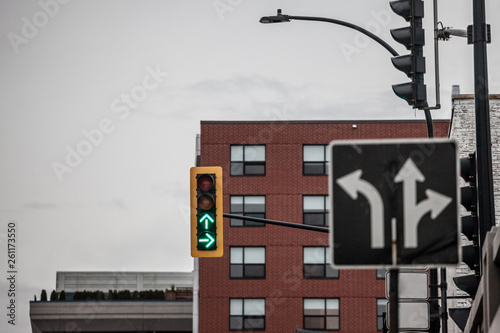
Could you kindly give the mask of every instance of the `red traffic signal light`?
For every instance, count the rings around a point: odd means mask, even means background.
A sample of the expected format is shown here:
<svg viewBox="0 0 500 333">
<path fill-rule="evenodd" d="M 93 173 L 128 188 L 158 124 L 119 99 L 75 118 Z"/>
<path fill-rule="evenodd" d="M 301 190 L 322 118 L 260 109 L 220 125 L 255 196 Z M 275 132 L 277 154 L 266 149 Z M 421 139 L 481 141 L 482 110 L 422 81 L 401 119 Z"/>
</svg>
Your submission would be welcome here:
<svg viewBox="0 0 500 333">
<path fill-rule="evenodd" d="M 197 178 L 197 184 L 199 189 L 203 191 L 210 191 L 213 187 L 215 185 L 215 181 L 213 177 L 211 175 L 207 174 L 203 174 Z"/>
</svg>

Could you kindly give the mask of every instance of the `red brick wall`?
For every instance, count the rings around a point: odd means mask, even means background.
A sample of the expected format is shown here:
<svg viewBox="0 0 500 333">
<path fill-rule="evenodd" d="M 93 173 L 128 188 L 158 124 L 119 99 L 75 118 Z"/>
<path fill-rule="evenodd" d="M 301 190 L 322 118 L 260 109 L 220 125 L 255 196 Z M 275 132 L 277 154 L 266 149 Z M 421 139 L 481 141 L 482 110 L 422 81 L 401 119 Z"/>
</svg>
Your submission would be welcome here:
<svg viewBox="0 0 500 333">
<path fill-rule="evenodd" d="M 302 279 L 302 248 L 307 245 L 328 246 L 328 234 L 311 231 L 268 225 L 262 228 L 230 228 L 227 219 L 224 223 L 224 256 L 220 258 L 210 258 L 200 259 L 200 287 L 199 332 L 229 332 L 229 298 L 266 297 L 266 332 L 294 332 L 297 325 L 303 328 L 302 303 L 304 297 L 340 298 L 340 332 L 376 333 L 376 298 L 384 298 L 384 280 L 377 280 L 375 270 L 340 270 L 339 279 L 309 280 Z M 302 176 L 302 144 L 326 144 L 333 140 L 346 139 L 401 138 L 421 138 L 427 135 L 425 121 L 391 122 L 387 121 L 369 122 L 354 122 L 201 122 L 201 166 L 221 165 L 223 169 L 224 187 L 224 212 L 229 213 L 229 195 L 266 195 L 266 218 L 292 222 L 302 223 L 302 195 L 307 194 L 328 195 L 328 176 Z M 266 278 L 261 280 L 230 280 L 229 275 L 229 246 L 266 246 Z M 230 177 L 230 144 L 266 144 L 266 177 Z M 435 137 L 447 137 L 449 122 L 434 122 Z"/>
</svg>

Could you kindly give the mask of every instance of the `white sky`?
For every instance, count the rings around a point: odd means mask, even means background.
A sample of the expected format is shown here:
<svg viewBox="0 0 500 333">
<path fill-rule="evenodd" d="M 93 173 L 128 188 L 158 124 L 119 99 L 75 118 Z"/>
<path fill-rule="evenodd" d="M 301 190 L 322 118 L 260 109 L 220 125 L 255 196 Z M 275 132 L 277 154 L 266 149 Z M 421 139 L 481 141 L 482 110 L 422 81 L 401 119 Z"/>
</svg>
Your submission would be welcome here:
<svg viewBox="0 0 500 333">
<path fill-rule="evenodd" d="M 395 119 L 423 118 L 422 112 L 413 110 L 392 92 L 391 84 L 407 82 L 406 76 L 394 68 L 388 52 L 373 41 L 367 43 L 355 31 L 325 23 L 296 21 L 286 24 L 264 25 L 257 22 L 261 16 L 274 15 L 279 7 L 288 15 L 331 17 L 370 28 L 403 55 L 408 51 L 391 39 L 389 29 L 406 26 L 403 19 L 392 13 L 386 0 L 325 1 L 223 0 L 142 1 L 132 0 L 97 1 L 63 0 L 16 1 L 0 0 L 0 176 L 0 332 L 30 332 L 28 302 L 43 289 L 54 290 L 56 271 L 192 271 L 192 260 L 189 252 L 188 175 L 195 158 L 195 139 L 201 120 Z M 461 85 L 461 93 L 473 93 L 473 49 L 463 38 L 455 37 L 447 42 L 440 42 L 442 110 L 433 112 L 434 118 L 450 118 L 451 85 Z M 12 220 L 17 221 L 17 315 L 15 328 L 7 324 L 6 310 L 7 302 L 7 223 Z M 500 2 L 488 1 L 487 19 L 492 25 L 492 44 L 488 45 L 490 93 L 500 93 L 499 30 Z M 464 29 L 472 22 L 472 1 L 440 0 L 439 18 L 445 26 Z M 430 105 L 435 103 L 434 90 L 431 0 L 426 0 L 426 29 L 427 85 Z M 87 155 L 78 160 L 67 152 L 78 149 Z M 90 144 L 84 133 L 92 133 L 94 143 Z M 346 49 L 357 51 L 348 56 Z M 58 165 L 59 177 L 53 166 Z"/>
</svg>

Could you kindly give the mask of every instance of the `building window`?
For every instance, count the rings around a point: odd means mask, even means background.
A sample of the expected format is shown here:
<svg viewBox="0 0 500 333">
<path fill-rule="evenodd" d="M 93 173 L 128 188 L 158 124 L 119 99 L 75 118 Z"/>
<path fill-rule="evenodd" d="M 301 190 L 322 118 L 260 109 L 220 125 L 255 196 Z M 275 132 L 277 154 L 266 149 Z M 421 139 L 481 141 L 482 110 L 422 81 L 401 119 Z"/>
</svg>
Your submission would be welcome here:
<svg viewBox="0 0 500 333">
<path fill-rule="evenodd" d="M 383 331 L 384 323 L 384 317 L 387 318 L 387 299 L 377 299 L 377 330 L 379 331 Z"/>
<path fill-rule="evenodd" d="M 328 217 L 330 206 L 328 196 L 303 196 L 303 223 L 310 225 L 324 226 L 328 225 Z"/>
<path fill-rule="evenodd" d="M 303 145 L 303 175 L 307 176 L 312 175 L 328 175 L 329 156 L 328 147 L 327 145 Z"/>
<path fill-rule="evenodd" d="M 335 269 L 330 266 L 330 254 L 327 247 L 303 247 L 303 277 L 307 279 L 328 278 L 339 278 L 339 273 L 338 269 Z"/>
<path fill-rule="evenodd" d="M 231 176 L 261 176 L 265 175 L 265 145 L 231 145 L 231 165 L 230 172 Z"/>
<path fill-rule="evenodd" d="M 256 279 L 265 278 L 265 247 L 230 247 L 230 278 L 243 278 Z"/>
<path fill-rule="evenodd" d="M 265 330 L 265 299 L 261 298 L 237 298 L 233 299 L 230 299 L 230 330 L 237 330 L 254 331 Z"/>
<path fill-rule="evenodd" d="M 386 275 L 387 269 L 383 268 L 381 269 L 377 269 L 376 272 L 376 278 L 379 279 L 385 279 Z"/>
<path fill-rule="evenodd" d="M 230 196 L 230 213 L 240 215 L 261 218 L 265 218 L 265 196 Z M 230 226 L 236 227 L 243 226 L 265 226 L 265 224 L 263 223 L 249 221 L 237 219 L 230 219 Z"/>
<path fill-rule="evenodd" d="M 303 305 L 304 329 L 319 330 L 340 330 L 339 302 L 339 298 L 305 298 L 303 301 Z"/>
</svg>

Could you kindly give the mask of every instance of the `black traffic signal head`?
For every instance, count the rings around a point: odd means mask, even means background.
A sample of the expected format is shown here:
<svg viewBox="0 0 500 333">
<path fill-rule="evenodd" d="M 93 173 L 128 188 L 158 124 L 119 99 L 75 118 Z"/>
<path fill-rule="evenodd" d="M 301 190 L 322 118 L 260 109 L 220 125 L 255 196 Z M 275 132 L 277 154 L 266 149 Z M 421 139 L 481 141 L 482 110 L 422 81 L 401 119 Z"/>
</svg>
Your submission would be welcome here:
<svg viewBox="0 0 500 333">
<path fill-rule="evenodd" d="M 476 207 L 476 189 L 472 187 L 468 186 L 466 187 L 461 187 L 460 190 L 461 200 L 461 204 L 465 207 L 467 211 L 474 211 L 475 213 Z"/>
<path fill-rule="evenodd" d="M 468 215 L 469 216 L 465 216 L 461 217 L 461 232 L 470 240 L 476 240 L 477 242 L 478 229 L 477 218 L 476 216 Z"/>
<path fill-rule="evenodd" d="M 418 72 L 425 73 L 425 58 L 421 56 L 418 56 L 410 54 L 408 55 L 399 56 L 395 57 L 392 57 L 391 60 L 394 66 L 398 69 L 402 71 L 410 78 L 412 77 L 415 72 L 414 71 Z"/>
<path fill-rule="evenodd" d="M 392 89 L 397 96 L 407 101 L 409 105 L 414 106 L 420 106 L 421 104 L 426 102 L 426 87 L 424 84 L 420 84 L 412 82 L 407 82 L 409 83 L 405 83 L 392 85 Z"/>
<path fill-rule="evenodd" d="M 470 312 L 470 308 L 450 308 L 449 310 L 449 314 L 452 319 L 462 331 L 465 331 L 465 329 Z"/>
<path fill-rule="evenodd" d="M 461 177 L 470 185 L 460 188 L 461 199 L 461 203 L 467 210 L 472 212 L 473 216 L 477 216 L 477 195 L 476 172 L 476 157 L 475 152 L 466 157 L 460 159 L 460 171 Z"/>
<path fill-rule="evenodd" d="M 196 176 L 197 182 L 197 222 L 197 249 L 200 251 L 212 251 L 217 249 L 216 234 L 217 236 L 216 217 L 216 192 L 217 188 L 215 182 L 216 178 L 215 174 L 207 173 L 203 173 Z"/>
<path fill-rule="evenodd" d="M 478 234 L 477 199 L 476 170 L 475 166 L 476 159 L 475 152 L 467 157 L 460 159 L 460 172 L 461 176 L 469 185 L 460 188 L 461 203 L 471 215 L 461 217 L 462 232 L 472 243 L 472 245 L 462 246 L 462 260 L 470 269 L 475 271 L 475 274 L 454 277 L 453 279 L 457 287 L 466 292 L 474 299 L 478 287 L 480 271 L 481 257 L 478 242 Z M 462 313 L 457 313 L 454 319 L 456 323 L 460 326 Z"/>
<path fill-rule="evenodd" d="M 477 245 L 467 245 L 462 247 L 462 261 L 469 266 L 470 269 L 473 270 L 477 271 L 478 269 L 479 261 L 478 263 L 479 254 L 478 252 L 479 250 Z"/>
<path fill-rule="evenodd" d="M 460 158 L 460 174 L 461 176 L 466 182 L 471 183 L 471 186 L 475 186 L 476 174 L 476 154 L 475 152 L 471 154 L 470 153 L 468 157 Z"/>
<path fill-rule="evenodd" d="M 404 45 L 408 50 L 412 50 L 416 46 L 421 46 L 425 45 L 425 36 L 424 31 L 421 27 L 419 28 L 413 26 L 409 27 L 405 27 L 390 30 L 392 37 L 398 42 Z"/>
<path fill-rule="evenodd" d="M 391 29 L 391 34 L 396 41 L 402 44 L 411 52 L 409 55 L 398 56 L 392 58 L 393 65 L 398 69 L 404 72 L 411 80 L 411 82 L 393 85 L 393 90 L 397 96 L 407 101 L 409 105 L 415 108 L 427 107 L 426 87 L 424 83 L 425 65 L 425 59 L 423 55 L 423 47 L 425 44 L 425 35 L 422 26 L 422 19 L 424 15 L 423 0 L 399 0 L 390 2 L 391 9 L 398 15 L 402 17 L 408 22 L 410 22 L 410 26 L 395 29 Z"/>
<path fill-rule="evenodd" d="M 393 11 L 400 16 L 402 16 L 407 22 L 411 21 L 412 15 L 416 17 L 424 17 L 424 9 L 422 0 L 415 1 L 407 0 L 398 0 L 396 1 L 391 1 L 390 6 Z M 413 8 L 413 13 L 412 11 Z"/>
<path fill-rule="evenodd" d="M 474 298 L 478 288 L 479 284 L 479 277 L 475 274 L 472 274 L 468 275 L 453 277 L 453 280 L 456 286 L 467 293 L 473 298 Z"/>
</svg>

